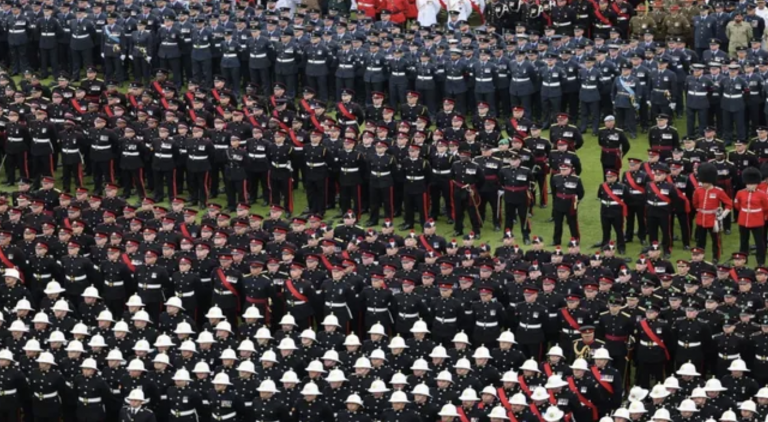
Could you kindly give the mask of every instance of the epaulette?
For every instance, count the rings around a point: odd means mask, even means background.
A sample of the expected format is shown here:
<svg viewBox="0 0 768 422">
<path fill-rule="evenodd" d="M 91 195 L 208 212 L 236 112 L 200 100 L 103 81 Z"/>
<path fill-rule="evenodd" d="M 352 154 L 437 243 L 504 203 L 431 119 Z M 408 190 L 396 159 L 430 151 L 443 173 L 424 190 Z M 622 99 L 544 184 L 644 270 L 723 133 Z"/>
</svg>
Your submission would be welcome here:
<svg viewBox="0 0 768 422">
<path fill-rule="evenodd" d="M 631 318 L 631 315 L 625 312 L 621 312 L 619 313 L 629 318 Z"/>
<path fill-rule="evenodd" d="M 517 168 L 529 170 L 530 172 L 530 168 L 525 166 L 520 166 Z"/>
<path fill-rule="evenodd" d="M 595 339 L 595 342 L 605 344 L 605 341 L 599 339 Z"/>
<path fill-rule="evenodd" d="M 620 132 L 623 132 L 623 129 L 615 127 L 614 129 Z"/>
<path fill-rule="evenodd" d="M 502 161 L 502 159 L 498 157 L 494 156 L 491 156 L 491 158 L 499 161 Z"/>
<path fill-rule="evenodd" d="M 725 333 L 720 332 L 720 333 L 715 334 L 711 337 L 715 338 L 723 335 Z"/>
<path fill-rule="evenodd" d="M 656 298 L 661 299 L 663 300 L 664 298 L 662 296 L 655 294 L 651 295 Z"/>
<path fill-rule="evenodd" d="M 749 336 L 753 337 L 756 337 L 764 333 L 760 332 L 754 332 L 756 333 L 753 333 Z"/>
<path fill-rule="evenodd" d="M 738 337 L 744 338 L 744 335 L 740 333 L 733 333 Z"/>
<path fill-rule="evenodd" d="M 102 79 L 96 78 L 95 81 L 102 82 L 104 82 Z"/>
<path fill-rule="evenodd" d="M 606 311 L 601 312 L 600 315 L 604 315 L 609 314 L 609 311 L 606 310 Z"/>
</svg>

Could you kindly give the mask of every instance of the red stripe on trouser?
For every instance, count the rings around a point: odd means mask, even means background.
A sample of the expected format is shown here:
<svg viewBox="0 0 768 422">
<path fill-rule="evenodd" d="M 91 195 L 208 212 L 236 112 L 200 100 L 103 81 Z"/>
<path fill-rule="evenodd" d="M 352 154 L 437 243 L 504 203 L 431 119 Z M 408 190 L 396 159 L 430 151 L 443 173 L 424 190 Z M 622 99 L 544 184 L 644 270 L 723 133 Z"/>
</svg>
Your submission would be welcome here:
<svg viewBox="0 0 768 422">
<path fill-rule="evenodd" d="M 357 185 L 357 196 L 356 211 L 358 221 L 361 217 L 362 205 L 362 200 L 361 185 Z"/>
<path fill-rule="evenodd" d="M 143 168 L 140 168 L 139 170 L 138 181 L 140 185 L 141 189 L 141 193 L 142 197 L 146 196 L 145 186 L 144 181 Z"/>
<path fill-rule="evenodd" d="M 82 187 L 84 184 L 84 180 L 82 163 L 78 163 L 77 166 L 78 187 Z"/>
<path fill-rule="evenodd" d="M 389 188 L 390 192 L 390 212 L 389 217 L 390 219 L 394 219 L 394 188 L 392 187 Z"/>
<path fill-rule="evenodd" d="M 109 162 L 110 172 L 110 183 L 114 183 L 114 160 L 110 160 Z"/>
<path fill-rule="evenodd" d="M 288 182 L 288 201 L 289 199 L 288 207 L 288 211 L 293 214 L 293 179 L 289 177 Z"/>
<path fill-rule="evenodd" d="M 24 152 L 23 155 L 24 166 L 23 166 L 26 178 L 29 178 L 29 171 L 28 160 L 28 156 L 27 152 Z"/>
<path fill-rule="evenodd" d="M 243 201 L 244 203 L 248 203 L 247 186 L 247 180 L 243 180 Z"/>
<path fill-rule="evenodd" d="M 170 194 L 174 197 L 169 199 L 171 199 L 176 198 L 177 194 L 176 177 L 176 169 L 174 169 L 172 173 L 172 181 L 171 179 L 173 189 L 171 193 Z"/>
<path fill-rule="evenodd" d="M 421 217 L 424 219 L 428 218 L 427 217 L 428 207 L 428 195 L 426 192 L 422 194 L 423 208 Z M 426 222 L 422 221 L 422 225 Z"/>
<path fill-rule="evenodd" d="M 49 156 L 50 170 L 50 174 L 48 175 L 53 176 L 54 174 L 54 163 L 53 156 L 51 155 Z"/>
<path fill-rule="evenodd" d="M 454 188 L 452 187 L 453 186 L 449 187 L 450 192 L 451 212 L 452 219 L 455 221 L 456 219 L 456 209 L 455 204 L 454 193 L 453 192 Z"/>
<path fill-rule="evenodd" d="M 542 188 L 542 203 L 545 205 L 549 204 L 548 203 L 548 190 L 547 179 L 547 175 L 545 174 L 543 179 Z"/>
</svg>

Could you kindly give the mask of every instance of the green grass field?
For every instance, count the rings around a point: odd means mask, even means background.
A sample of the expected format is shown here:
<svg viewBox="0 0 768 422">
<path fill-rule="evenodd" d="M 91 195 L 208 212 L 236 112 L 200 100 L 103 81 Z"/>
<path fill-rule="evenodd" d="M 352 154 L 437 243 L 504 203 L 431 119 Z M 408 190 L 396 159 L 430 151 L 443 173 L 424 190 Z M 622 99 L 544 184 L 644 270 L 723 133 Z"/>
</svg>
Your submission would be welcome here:
<svg viewBox="0 0 768 422">
<path fill-rule="evenodd" d="M 600 203 L 596 198 L 598 189 L 603 180 L 600 152 L 596 137 L 589 135 L 589 131 L 584 136 L 584 145 L 578 152 L 583 168 L 581 176 L 585 189 L 585 199 L 580 202 L 578 211 L 581 234 L 581 252 L 587 254 L 595 250 L 590 246 L 602 239 L 602 231 L 600 221 Z M 550 207 L 543 209 L 536 207 L 531 221 L 532 235 L 543 236 L 545 244 L 551 243 L 554 224 L 545 222 L 551 215 L 551 196 Z M 626 161 L 626 157 L 646 158 L 648 146 L 647 134 L 638 133 L 637 139 L 630 140 L 631 150 L 624 159 L 623 172 L 628 168 Z M 502 233 L 493 231 L 492 221 L 485 221 L 480 241 L 495 246 L 500 245 Z M 738 227 L 734 222 L 732 235 L 727 236 L 723 234 L 723 260 L 738 248 Z M 300 187 L 294 194 L 294 214 L 302 213 L 306 206 L 306 197 L 304 189 Z M 453 227 L 446 223 L 445 216 L 438 219 L 438 232 L 450 241 Z M 674 244 L 672 259 L 689 258 L 690 253 L 682 249 L 682 243 L 678 241 Z M 627 256 L 634 257 L 638 256 L 641 250 L 640 242 L 635 238 L 634 242 L 627 244 Z M 685 119 L 679 119 L 675 123 L 681 137 L 685 135 Z M 252 207 L 252 211 L 264 215 L 269 211 L 258 203 Z M 519 225 L 515 225 L 514 232 L 521 246 L 525 249 Z M 566 244 L 570 237 L 566 223 L 562 242 Z M 213 202 L 226 204 L 225 195 L 220 195 Z M 326 213 L 326 221 L 339 212 L 331 210 Z M 465 217 L 465 234 L 470 231 L 469 219 Z M 139 203 L 139 197 L 132 197 L 130 203 Z M 90 177 L 86 182 L 86 186 L 92 188 Z M 401 225 L 402 219 L 398 218 L 395 225 Z M 706 256 L 708 260 L 711 256 L 708 247 Z M 51 84 L 53 80 L 45 80 L 43 84 Z M 549 131 L 545 131 L 543 136 L 548 138 Z M 9 188 L 3 186 L 2 190 L 7 191 Z M 678 226 L 674 233 L 679 234 Z M 362 221 L 368 219 L 364 214 Z M 487 219 L 491 219 L 489 210 Z M 692 246 L 696 244 L 692 240 Z"/>
</svg>

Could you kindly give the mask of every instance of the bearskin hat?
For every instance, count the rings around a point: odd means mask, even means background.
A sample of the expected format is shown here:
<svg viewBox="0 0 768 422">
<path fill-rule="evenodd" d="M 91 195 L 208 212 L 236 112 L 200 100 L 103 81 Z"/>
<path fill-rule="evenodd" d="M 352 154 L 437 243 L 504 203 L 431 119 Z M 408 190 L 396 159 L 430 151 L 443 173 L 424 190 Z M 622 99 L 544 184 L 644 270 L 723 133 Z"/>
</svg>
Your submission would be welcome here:
<svg viewBox="0 0 768 422">
<path fill-rule="evenodd" d="M 745 185 L 754 184 L 758 184 L 762 181 L 763 177 L 760 170 L 753 167 L 749 167 L 742 172 L 742 180 Z"/>
<path fill-rule="evenodd" d="M 698 168 L 698 178 L 701 183 L 715 184 L 717 180 L 717 174 L 718 176 L 717 168 L 714 164 L 710 163 L 703 163 Z"/>
</svg>

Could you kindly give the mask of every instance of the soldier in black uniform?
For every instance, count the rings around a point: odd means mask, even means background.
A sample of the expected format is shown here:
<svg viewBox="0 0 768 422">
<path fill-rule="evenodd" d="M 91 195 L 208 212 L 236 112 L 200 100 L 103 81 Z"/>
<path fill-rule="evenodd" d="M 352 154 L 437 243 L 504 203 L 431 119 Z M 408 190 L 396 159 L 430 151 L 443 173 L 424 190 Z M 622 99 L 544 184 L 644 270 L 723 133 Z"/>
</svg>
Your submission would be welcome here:
<svg viewBox="0 0 768 422">
<path fill-rule="evenodd" d="M 6 184 L 10 186 L 16 184 L 16 169 L 18 169 L 22 178 L 29 178 L 30 173 L 29 168 L 28 157 L 31 140 L 29 129 L 19 121 L 21 117 L 18 111 L 14 110 L 8 110 L 8 121 L 5 126 L 5 130 L 6 140 L 4 149 L 6 154 L 5 158 Z"/>
<path fill-rule="evenodd" d="M 597 247 L 601 247 L 609 244 L 611 240 L 611 229 L 616 233 L 616 241 L 619 254 L 623 255 L 625 251 L 624 222 L 628 212 L 627 198 L 629 197 L 629 190 L 626 185 L 618 181 L 618 169 L 608 168 L 605 173 L 606 182 L 600 185 L 598 189 L 597 196 L 601 203 L 601 207 L 602 241 L 592 246 Z"/>
<path fill-rule="evenodd" d="M 615 118 L 612 116 L 607 116 L 604 120 L 606 126 L 598 131 L 598 143 L 601 148 L 601 162 L 604 175 L 608 169 L 612 169 L 616 172 L 620 172 L 622 158 L 626 155 L 630 148 L 629 142 L 623 130 L 615 127 Z"/>
<path fill-rule="evenodd" d="M 307 197 L 308 211 L 312 214 L 324 216 L 326 207 L 326 197 L 328 190 L 329 169 L 333 163 L 333 153 L 321 143 L 322 133 L 316 130 L 310 137 L 310 143 L 304 147 L 304 162 L 306 167 L 302 170 L 302 174 Z"/>
<path fill-rule="evenodd" d="M 500 220 L 501 207 L 499 191 L 500 187 L 500 179 L 499 175 L 504 163 L 501 158 L 493 156 L 492 152 L 493 145 L 484 143 L 481 145 L 482 155 L 474 160 L 480 167 L 483 171 L 484 181 L 482 185 L 479 189 L 480 199 L 479 211 L 480 211 L 480 220 L 485 221 L 486 211 L 487 207 L 490 206 L 492 219 L 495 231 L 501 231 Z"/>
<path fill-rule="evenodd" d="M 394 219 L 394 209 L 393 204 L 394 196 L 393 187 L 394 183 L 393 174 L 397 167 L 397 163 L 395 158 L 387 152 L 389 145 L 383 141 L 377 141 L 375 147 L 375 153 L 368 158 L 368 172 L 370 203 L 370 219 L 366 223 L 366 227 L 371 227 L 379 225 L 379 211 L 383 206 L 385 218 L 390 219 Z"/>
<path fill-rule="evenodd" d="M 521 161 L 519 155 L 513 153 L 511 157 L 510 166 L 502 169 L 499 173 L 499 183 L 504 192 L 504 209 L 505 213 L 504 226 L 506 230 L 513 230 L 516 218 L 519 218 L 521 230 L 525 245 L 530 244 L 530 224 L 528 223 L 529 193 L 531 184 L 534 182 L 531 178 L 531 174 L 530 169 L 521 165 Z"/>
<path fill-rule="evenodd" d="M 658 318 L 660 309 L 658 305 L 652 304 L 646 310 L 646 318 L 637 323 L 635 329 L 636 349 L 636 359 L 638 372 L 636 384 L 644 388 L 648 388 L 658 382 L 662 382 L 664 378 L 665 365 L 670 360 L 671 332 L 668 323 Z"/>
<path fill-rule="evenodd" d="M 152 166 L 154 189 L 153 199 L 157 202 L 161 202 L 165 200 L 165 193 L 167 187 L 168 198 L 175 198 L 177 194 L 175 173 L 176 171 L 175 159 L 178 154 L 178 146 L 175 141 L 170 135 L 170 130 L 166 127 L 159 127 L 158 131 L 159 137 L 151 140 Z"/>
<path fill-rule="evenodd" d="M 669 171 L 669 167 L 665 164 L 657 164 L 653 169 L 654 173 L 652 181 L 647 182 L 645 187 L 646 199 L 646 220 L 648 227 L 649 238 L 651 242 L 658 242 L 659 238 L 659 230 L 661 230 L 662 238 L 662 245 L 664 249 L 664 254 L 669 254 L 671 250 L 670 225 L 670 221 L 672 210 L 672 205 L 677 199 L 677 192 L 674 185 L 667 181 Z"/>
<path fill-rule="evenodd" d="M 339 182 L 339 201 L 340 209 L 345 210 L 353 210 L 358 220 L 362 212 L 363 197 L 361 176 L 367 174 L 365 157 L 360 151 L 355 148 L 355 139 L 351 138 L 345 138 L 343 142 L 343 148 L 339 149 L 335 154 L 335 162 L 333 170 L 338 173 L 337 178 Z"/>
<path fill-rule="evenodd" d="M 568 223 L 571 237 L 576 239 L 580 239 L 580 232 L 578 224 L 578 203 L 584 198 L 584 188 L 580 177 L 571 173 L 573 169 L 572 165 L 566 163 L 560 164 L 560 174 L 553 176 L 550 181 L 551 189 L 554 198 L 553 203 L 553 216 L 555 223 L 555 227 L 552 245 L 561 245 L 563 226 L 564 217 Z"/>
<path fill-rule="evenodd" d="M 428 188 L 430 181 L 432 171 L 428 161 L 421 156 L 422 147 L 418 145 L 411 145 L 409 148 L 408 157 L 399 163 L 402 171 L 405 177 L 405 181 L 403 186 L 404 194 L 404 222 L 399 229 L 406 230 L 410 230 L 414 228 L 415 220 L 415 210 L 419 210 L 419 223 L 423 228 L 428 215 Z"/>
<path fill-rule="evenodd" d="M 451 169 L 451 197 L 452 199 L 451 208 L 453 212 L 454 228 L 454 236 L 459 236 L 463 235 L 464 220 L 464 213 L 468 212 L 473 231 L 479 237 L 482 224 L 478 207 L 479 203 L 478 190 L 484 182 L 484 176 L 483 169 L 477 164 L 470 160 L 471 152 L 469 148 L 465 147 L 459 150 L 459 161 L 453 163 Z"/>
<path fill-rule="evenodd" d="M 231 146 L 227 150 L 227 163 L 224 172 L 225 184 L 228 208 L 230 212 L 234 212 L 237 203 L 248 203 L 248 196 L 246 182 L 247 151 L 245 147 L 241 145 L 241 139 L 236 135 L 232 135 L 230 139 Z"/>
<path fill-rule="evenodd" d="M 293 207 L 292 192 L 293 190 L 291 161 L 294 149 L 291 145 L 286 142 L 288 132 L 284 130 L 278 130 L 274 135 L 274 144 L 270 145 L 267 151 L 267 156 L 270 162 L 269 182 L 271 198 L 269 202 L 273 205 L 278 205 L 283 201 L 283 207 L 287 210 L 289 215 L 293 212 Z"/>
<path fill-rule="evenodd" d="M 98 115 L 94 121 L 94 129 L 88 129 L 87 140 L 90 145 L 90 151 L 89 156 L 92 166 L 94 185 L 94 193 L 100 195 L 103 191 L 103 183 L 115 183 L 114 164 L 114 151 L 118 142 L 118 138 L 114 131 L 106 127 L 107 120 L 104 116 Z"/>
<path fill-rule="evenodd" d="M 197 126 L 192 128 L 192 138 L 188 139 L 185 144 L 188 152 L 186 165 L 188 177 L 188 190 L 190 195 L 189 199 L 192 206 L 203 205 L 207 204 L 209 191 L 209 174 L 212 167 L 211 163 L 214 155 L 214 147 L 210 140 L 206 137 L 204 128 Z"/>
</svg>

